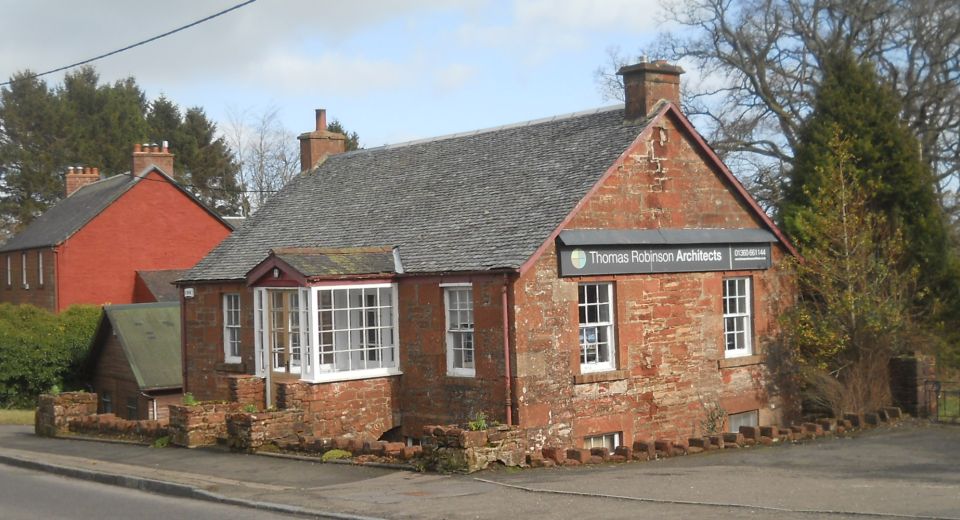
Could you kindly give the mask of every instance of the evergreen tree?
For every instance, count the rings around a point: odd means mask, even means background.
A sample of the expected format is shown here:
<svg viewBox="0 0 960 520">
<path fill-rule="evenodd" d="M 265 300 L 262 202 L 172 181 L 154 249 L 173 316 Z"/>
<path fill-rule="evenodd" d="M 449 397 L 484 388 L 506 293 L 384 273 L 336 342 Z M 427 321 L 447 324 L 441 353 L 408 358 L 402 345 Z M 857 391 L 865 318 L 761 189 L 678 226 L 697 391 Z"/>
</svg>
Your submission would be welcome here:
<svg viewBox="0 0 960 520">
<path fill-rule="evenodd" d="M 339 120 L 335 119 L 327 125 L 327 130 L 331 132 L 340 133 L 346 136 L 345 145 L 345 150 L 346 152 L 357 150 L 360 148 L 359 143 L 359 135 L 355 132 L 350 132 L 343 127 L 342 123 Z"/>
<path fill-rule="evenodd" d="M 800 247 L 814 245 L 814 235 L 798 222 L 798 216 L 812 206 L 811 195 L 831 181 L 822 172 L 832 159 L 831 140 L 836 128 L 847 138 L 853 168 L 862 173 L 859 177 L 869 208 L 884 215 L 886 224 L 893 230 L 901 230 L 905 241 L 905 263 L 920 269 L 920 307 L 934 323 L 960 316 L 960 271 L 952 254 L 946 222 L 936 196 L 933 176 L 920 158 L 918 142 L 900 119 L 900 103 L 894 92 L 880 83 L 871 64 L 857 62 L 850 53 L 827 56 L 823 63 L 823 81 L 817 93 L 813 112 L 802 128 L 794 166 L 783 189 L 784 197 L 779 216 L 784 229 Z"/>
<path fill-rule="evenodd" d="M 208 205 L 224 214 L 237 214 L 240 202 L 240 191 L 236 178 L 237 166 L 233 160 L 233 154 L 223 139 L 216 136 L 216 127 L 197 106 L 182 112 L 176 104 L 162 96 L 150 104 L 133 78 L 122 79 L 111 84 L 103 84 L 93 67 L 84 67 L 66 75 L 62 84 L 52 89 L 41 79 L 32 78 L 29 71 L 13 75 L 10 85 L 0 89 L 0 238 L 23 227 L 63 196 L 63 175 L 67 166 L 97 166 L 108 176 L 130 171 L 133 143 L 169 141 L 175 157 L 176 178 Z"/>
</svg>

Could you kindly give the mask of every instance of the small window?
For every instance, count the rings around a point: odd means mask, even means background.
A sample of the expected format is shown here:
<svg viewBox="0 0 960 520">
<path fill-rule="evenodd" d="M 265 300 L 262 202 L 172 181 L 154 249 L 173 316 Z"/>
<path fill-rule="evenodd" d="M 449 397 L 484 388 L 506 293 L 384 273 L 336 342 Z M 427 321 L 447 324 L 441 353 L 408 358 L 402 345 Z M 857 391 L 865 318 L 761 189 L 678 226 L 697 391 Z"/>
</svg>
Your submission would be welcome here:
<svg viewBox="0 0 960 520">
<path fill-rule="evenodd" d="M 731 278 L 723 280 L 723 306 L 725 357 L 729 358 L 747 356 L 752 354 L 752 326 L 750 284 L 750 278 Z"/>
<path fill-rule="evenodd" d="M 136 397 L 128 397 L 126 404 L 126 418 L 129 420 L 139 420 L 138 407 L 138 401 Z"/>
<path fill-rule="evenodd" d="M 613 316 L 612 294 L 614 290 L 611 283 L 596 283 L 594 284 L 580 284 L 578 300 L 580 357 L 580 365 L 581 373 L 602 371 L 615 369 L 614 357 Z"/>
<path fill-rule="evenodd" d="M 29 288 L 27 278 L 27 253 L 22 251 L 21 256 L 21 278 L 22 286 L 25 290 Z"/>
<path fill-rule="evenodd" d="M 101 400 L 101 413 L 107 414 L 108 413 L 113 413 L 113 406 L 112 397 L 110 392 L 101 392 L 100 402 Z"/>
<path fill-rule="evenodd" d="M 223 294 L 223 305 L 224 325 L 223 334 L 225 363 L 241 363 L 240 342 L 241 316 L 240 299 L 240 295 L 236 293 Z"/>
<path fill-rule="evenodd" d="M 38 283 L 38 287 L 44 287 L 43 258 L 43 252 L 39 250 L 37 252 L 37 257 L 38 273 L 37 277 Z"/>
<path fill-rule="evenodd" d="M 447 372 L 449 376 L 475 377 L 474 326 L 474 317 L 472 287 L 468 284 L 452 284 L 444 287 L 444 294 L 446 313 Z"/>
<path fill-rule="evenodd" d="M 615 433 L 610 433 L 601 435 L 586 437 L 584 440 L 584 448 L 589 449 L 600 447 L 606 448 L 608 452 L 612 454 L 618 446 L 620 446 L 621 433 L 617 432 Z"/>
<path fill-rule="evenodd" d="M 759 418 L 758 410 L 754 410 L 745 412 L 732 414 L 728 415 L 728 426 L 730 432 L 739 432 L 740 426 L 758 426 L 759 424 L 758 418 Z"/>
</svg>

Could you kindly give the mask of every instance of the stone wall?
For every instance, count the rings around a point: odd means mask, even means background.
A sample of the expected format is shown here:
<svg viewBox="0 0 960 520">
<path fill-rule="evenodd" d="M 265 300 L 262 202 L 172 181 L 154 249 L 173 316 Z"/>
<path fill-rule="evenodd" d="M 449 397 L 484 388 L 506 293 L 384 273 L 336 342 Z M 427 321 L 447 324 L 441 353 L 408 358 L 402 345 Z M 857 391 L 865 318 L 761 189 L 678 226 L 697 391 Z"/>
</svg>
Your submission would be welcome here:
<svg viewBox="0 0 960 520">
<path fill-rule="evenodd" d="M 492 463 L 498 462 L 508 466 L 524 466 L 526 459 L 526 433 L 518 428 L 503 425 L 477 430 L 472 430 L 453 425 L 447 426 L 424 426 L 421 441 L 423 456 L 427 459 L 429 466 L 438 471 L 449 472 L 453 471 L 470 473 L 485 469 Z"/>
<path fill-rule="evenodd" d="M 73 419 L 69 423 L 69 429 L 71 433 L 94 435 L 150 443 L 161 437 L 168 435 L 168 425 L 166 421 L 150 420 L 130 420 L 119 418 L 112 414 L 95 414 Z"/>
<path fill-rule="evenodd" d="M 227 445 L 233 450 L 251 453 L 274 441 L 292 437 L 296 439 L 305 432 L 304 417 L 302 410 L 282 410 L 280 411 L 246 413 L 242 412 L 234 413 L 227 416 Z"/>
<path fill-rule="evenodd" d="M 283 382 L 277 383 L 277 408 L 282 409 L 303 409 L 303 420 L 311 435 L 319 437 L 332 437 L 340 435 L 362 433 L 376 438 L 395 426 L 398 386 L 398 377 L 377 378 L 327 383 Z"/>
<path fill-rule="evenodd" d="M 213 445 L 227 440 L 227 416 L 237 412 L 241 409 L 241 405 L 237 403 L 202 403 L 195 405 L 170 405 L 170 414 L 169 431 L 172 443 L 176 445 L 191 448 L 195 447 Z"/>
<path fill-rule="evenodd" d="M 558 277 L 556 247 L 548 247 L 516 283 L 516 396 L 520 424 L 530 432 L 531 447 L 558 445 L 582 447 L 585 437 L 618 432 L 626 445 L 643 438 L 683 438 L 700 435 L 709 407 L 719 405 L 729 413 L 757 411 L 761 424 L 779 423 L 781 406 L 768 393 L 768 378 L 763 361 L 765 343 L 776 333 L 776 316 L 794 299 L 789 276 L 777 267 L 787 253 L 775 244 L 772 252 L 774 267 L 768 270 L 575 277 Z M 731 229 L 763 227 L 760 220 L 726 178 L 709 164 L 674 122 L 667 117 L 649 140 L 641 139 L 573 215 L 564 229 Z M 613 283 L 616 371 L 580 374 L 577 305 L 579 283 Z M 724 360 L 722 282 L 729 277 L 749 277 L 752 282 L 753 342 L 754 356 Z"/>
<path fill-rule="evenodd" d="M 97 394 L 82 392 L 65 392 L 56 395 L 46 394 L 39 396 L 37 410 L 35 416 L 35 434 L 41 436 L 57 436 L 68 432 L 72 421 L 91 415 L 95 415 L 97 411 Z"/>
<path fill-rule="evenodd" d="M 232 375 L 228 377 L 230 401 L 236 403 L 243 405 L 252 405 L 259 410 L 265 409 L 265 382 L 263 378 L 253 375 Z"/>
</svg>

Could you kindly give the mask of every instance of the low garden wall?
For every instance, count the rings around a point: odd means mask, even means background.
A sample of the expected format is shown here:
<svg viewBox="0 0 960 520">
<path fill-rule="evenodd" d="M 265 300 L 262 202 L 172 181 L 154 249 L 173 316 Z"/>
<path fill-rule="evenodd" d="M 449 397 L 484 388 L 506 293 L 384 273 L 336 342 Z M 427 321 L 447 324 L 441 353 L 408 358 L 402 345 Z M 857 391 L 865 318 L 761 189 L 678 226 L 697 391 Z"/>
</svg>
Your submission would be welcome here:
<svg viewBox="0 0 960 520">
<path fill-rule="evenodd" d="M 243 406 L 238 403 L 200 403 L 193 405 L 170 405 L 169 431 L 171 443 L 179 446 L 191 448 L 202 446 L 208 446 L 227 441 L 227 416 L 239 412 Z"/>
<path fill-rule="evenodd" d="M 167 422 L 152 420 L 128 420 L 119 418 L 112 414 L 97 414 L 97 397 L 96 393 L 78 392 L 67 392 L 59 394 L 44 394 L 39 397 L 35 421 L 35 433 L 40 436 L 59 436 L 73 434 L 81 434 L 92 435 L 143 442 L 152 442 L 168 434 Z"/>
<path fill-rule="evenodd" d="M 287 438 L 297 439 L 298 443 L 304 432 L 303 412 L 299 410 L 282 410 L 262 412 L 239 412 L 227 415 L 226 422 L 227 443 L 231 450 L 251 453 L 264 448 L 270 449 L 273 442 Z"/>
<path fill-rule="evenodd" d="M 498 462 L 508 466 L 526 466 L 526 434 L 522 429 L 504 425 L 475 430 L 467 429 L 453 425 L 448 426 L 425 426 L 421 443 L 425 457 L 432 468 L 444 472 L 463 472 L 470 473 L 487 468 L 491 463 Z"/>
</svg>

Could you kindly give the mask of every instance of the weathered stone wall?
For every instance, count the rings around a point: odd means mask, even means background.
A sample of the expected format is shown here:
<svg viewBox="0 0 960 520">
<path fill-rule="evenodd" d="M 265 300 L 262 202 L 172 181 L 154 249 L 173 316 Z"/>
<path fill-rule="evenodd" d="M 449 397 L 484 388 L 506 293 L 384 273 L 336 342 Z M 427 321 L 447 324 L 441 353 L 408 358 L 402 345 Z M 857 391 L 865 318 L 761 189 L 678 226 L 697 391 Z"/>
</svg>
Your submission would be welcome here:
<svg viewBox="0 0 960 520">
<path fill-rule="evenodd" d="M 291 437 L 296 438 L 304 433 L 305 428 L 302 410 L 283 410 L 279 411 L 246 413 L 242 412 L 234 413 L 227 416 L 227 444 L 232 450 L 253 453 L 265 445 L 278 440 Z"/>
<path fill-rule="evenodd" d="M 230 399 L 230 376 L 237 374 L 252 374 L 254 370 L 254 331 L 253 292 L 243 282 L 226 283 L 192 284 L 196 296 L 182 301 L 182 312 L 184 320 L 183 335 L 186 347 L 184 391 L 191 393 L 200 401 L 218 400 L 222 401 Z M 240 345 L 241 363 L 225 363 L 223 333 L 223 294 L 238 293 L 241 299 L 241 316 Z"/>
<path fill-rule="evenodd" d="M 56 436 L 68 432 L 70 422 L 86 416 L 96 414 L 97 410 L 97 394 L 82 392 L 65 392 L 56 395 L 44 394 L 39 397 L 37 410 L 35 416 L 35 434 L 41 436 Z"/>
<path fill-rule="evenodd" d="M 230 401 L 236 403 L 243 405 L 252 405 L 259 410 L 265 409 L 265 382 L 263 378 L 253 375 L 232 375 L 228 377 Z"/>
<path fill-rule="evenodd" d="M 470 473 L 488 468 L 491 463 L 499 462 L 507 466 L 525 466 L 527 448 L 525 432 L 515 427 L 500 425 L 478 430 L 465 429 L 456 425 L 442 426 L 428 426 L 423 427 L 421 442 L 424 456 L 433 468 L 440 471 L 459 471 Z"/>
<path fill-rule="evenodd" d="M 184 405 L 170 405 L 170 412 L 169 431 L 172 443 L 176 445 L 190 448 L 217 444 L 219 442 L 226 442 L 227 436 L 226 415 L 238 412 L 242 407 L 237 403 L 205 403 L 190 406 Z"/>
<path fill-rule="evenodd" d="M 166 421 L 150 420 L 130 420 L 119 418 L 112 414 L 95 414 L 72 419 L 69 423 L 69 430 L 73 433 L 93 435 L 144 442 L 152 442 L 161 437 L 168 435 L 168 425 Z"/>
<path fill-rule="evenodd" d="M 397 376 L 327 383 L 283 382 L 277 384 L 277 408 L 303 410 L 303 420 L 310 434 L 319 437 L 332 437 L 347 434 L 363 433 L 376 438 L 396 425 L 398 383 Z"/>
<path fill-rule="evenodd" d="M 518 281 L 516 287 L 517 398 L 521 425 L 530 432 L 531 447 L 555 445 L 582 446 L 584 437 L 621 431 L 625 446 L 640 438 L 684 438 L 701 435 L 706 406 L 720 405 L 729 413 L 759 410 L 761 425 L 777 422 L 779 409 L 771 409 L 763 360 L 764 345 L 774 332 L 777 314 L 794 299 L 787 276 L 775 266 L 784 259 L 784 249 L 773 246 L 774 269 L 763 271 L 684 273 L 559 278 L 555 248 L 551 246 Z M 663 129 L 653 128 L 651 140 L 639 142 L 629 153 L 624 164 L 610 175 L 574 215 L 564 229 L 758 228 L 761 224 L 744 199 L 734 194 L 730 182 L 709 166 L 671 120 L 664 120 Z M 580 375 L 577 294 L 580 282 L 611 282 L 614 286 L 615 312 L 616 371 Z M 722 284 L 725 277 L 748 276 L 752 280 L 754 356 L 733 360 L 723 359 Z"/>
</svg>

